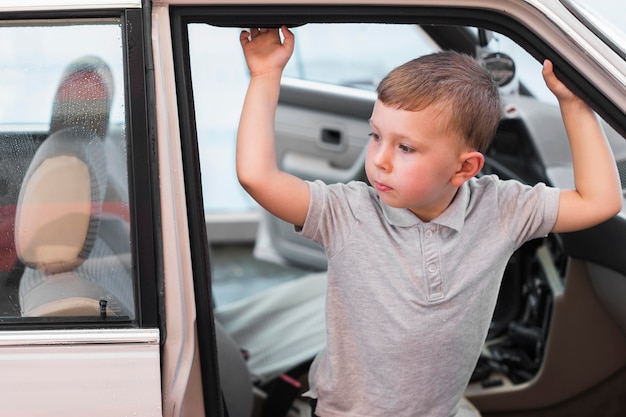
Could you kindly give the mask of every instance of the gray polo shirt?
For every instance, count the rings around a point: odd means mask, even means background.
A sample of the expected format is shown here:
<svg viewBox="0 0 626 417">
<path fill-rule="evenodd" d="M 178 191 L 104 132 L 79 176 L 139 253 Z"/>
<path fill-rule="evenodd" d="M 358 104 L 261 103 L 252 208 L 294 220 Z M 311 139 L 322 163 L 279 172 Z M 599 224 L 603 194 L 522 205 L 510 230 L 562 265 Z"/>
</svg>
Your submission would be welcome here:
<svg viewBox="0 0 626 417">
<path fill-rule="evenodd" d="M 372 188 L 361 182 L 326 186 L 320 181 L 309 183 L 311 192 L 310 207 L 301 233 L 321 245 L 328 255 L 327 326 L 327 347 L 316 358 L 310 372 L 310 396 L 319 399 L 316 413 L 323 417 L 454 416 L 485 340 L 497 298 L 503 272 L 512 253 L 526 241 L 549 233 L 555 223 L 558 209 L 559 191 L 541 184 L 531 187 L 512 181 L 501 181 L 493 175 L 467 181 L 460 189 L 449 207 L 432 222 L 423 222 L 409 210 L 390 207 L 381 202 Z"/>
</svg>

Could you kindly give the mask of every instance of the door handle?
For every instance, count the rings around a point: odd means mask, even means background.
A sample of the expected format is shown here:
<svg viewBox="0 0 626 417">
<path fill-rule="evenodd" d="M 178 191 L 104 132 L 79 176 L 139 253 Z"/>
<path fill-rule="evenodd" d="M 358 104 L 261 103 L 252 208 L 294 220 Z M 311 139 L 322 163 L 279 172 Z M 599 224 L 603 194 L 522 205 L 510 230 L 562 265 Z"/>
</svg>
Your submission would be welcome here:
<svg viewBox="0 0 626 417">
<path fill-rule="evenodd" d="M 342 142 L 342 132 L 336 129 L 332 129 L 324 128 L 321 132 L 321 142 L 326 145 L 335 146 L 341 146 Z"/>
</svg>

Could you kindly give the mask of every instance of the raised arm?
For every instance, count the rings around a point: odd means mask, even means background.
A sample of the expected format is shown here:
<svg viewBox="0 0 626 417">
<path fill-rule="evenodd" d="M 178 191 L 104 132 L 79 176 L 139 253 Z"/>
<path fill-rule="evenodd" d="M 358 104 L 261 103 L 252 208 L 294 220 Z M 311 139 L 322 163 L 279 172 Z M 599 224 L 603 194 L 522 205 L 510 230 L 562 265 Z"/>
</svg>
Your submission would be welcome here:
<svg viewBox="0 0 626 417">
<path fill-rule="evenodd" d="M 303 226 L 309 203 L 309 188 L 307 183 L 296 177 L 279 170 L 275 159 L 274 122 L 280 87 L 280 79 L 284 68 L 292 53 L 294 45 L 294 35 L 284 26 L 282 32 L 285 39 L 281 42 L 278 29 L 252 29 L 241 33 L 240 39 L 250 74 L 250 82 L 244 103 L 237 136 L 236 159 L 237 174 L 239 181 L 246 191 L 264 208 L 281 219 L 298 226 Z"/>
<path fill-rule="evenodd" d="M 574 169 L 575 190 L 561 190 L 558 214 L 553 232 L 566 232 L 579 230 L 593 226 L 611 218 L 621 210 L 622 202 L 621 186 L 614 158 L 604 133 L 593 111 L 558 80 L 553 71 L 552 63 L 546 59 L 542 72 L 547 86 L 555 95 L 558 100 L 571 149 Z"/>
</svg>

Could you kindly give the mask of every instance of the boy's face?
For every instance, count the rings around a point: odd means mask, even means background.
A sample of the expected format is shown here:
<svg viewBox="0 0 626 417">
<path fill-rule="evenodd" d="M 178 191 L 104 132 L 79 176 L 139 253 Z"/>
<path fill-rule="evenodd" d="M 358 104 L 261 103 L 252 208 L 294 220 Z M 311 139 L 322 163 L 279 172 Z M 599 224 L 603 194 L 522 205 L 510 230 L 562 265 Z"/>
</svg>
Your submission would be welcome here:
<svg viewBox="0 0 626 417">
<path fill-rule="evenodd" d="M 460 184 L 452 179 L 463 164 L 463 149 L 460 138 L 444 130 L 445 116 L 439 116 L 429 108 L 419 111 L 407 111 L 388 106 L 377 100 L 370 121 L 372 131 L 366 158 L 366 172 L 368 179 L 384 203 L 392 207 L 409 209 L 424 221 L 430 221 L 446 209 L 452 200 Z"/>
</svg>

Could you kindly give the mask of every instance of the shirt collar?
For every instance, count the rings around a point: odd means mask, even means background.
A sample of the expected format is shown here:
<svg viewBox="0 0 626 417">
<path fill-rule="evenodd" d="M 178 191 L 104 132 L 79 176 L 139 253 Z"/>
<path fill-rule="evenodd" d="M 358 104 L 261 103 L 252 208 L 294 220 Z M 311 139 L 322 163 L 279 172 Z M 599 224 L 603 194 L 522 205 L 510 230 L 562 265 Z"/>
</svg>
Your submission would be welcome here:
<svg viewBox="0 0 626 417">
<path fill-rule="evenodd" d="M 466 211 L 469 203 L 469 186 L 466 181 L 458 190 L 450 205 L 437 217 L 430 222 L 436 224 L 452 229 L 458 232 L 462 229 L 466 215 Z M 419 219 L 414 213 L 407 209 L 403 208 L 394 208 L 389 206 L 384 203 L 377 197 L 377 201 L 381 208 L 384 217 L 389 224 L 399 227 L 410 227 L 426 223 Z"/>
</svg>

